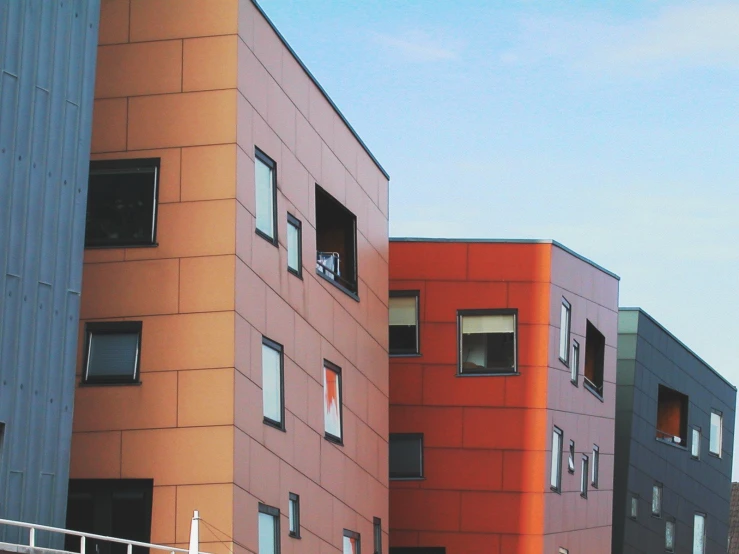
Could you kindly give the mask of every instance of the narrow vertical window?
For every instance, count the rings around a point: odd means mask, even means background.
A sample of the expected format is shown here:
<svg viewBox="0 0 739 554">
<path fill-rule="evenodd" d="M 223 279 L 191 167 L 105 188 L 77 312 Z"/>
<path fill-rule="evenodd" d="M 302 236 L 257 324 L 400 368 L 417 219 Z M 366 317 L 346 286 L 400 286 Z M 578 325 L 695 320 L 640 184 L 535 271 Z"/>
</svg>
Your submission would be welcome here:
<svg viewBox="0 0 739 554">
<path fill-rule="evenodd" d="M 341 368 L 327 361 L 324 361 L 324 409 L 325 437 L 333 442 L 342 443 L 342 387 Z"/>
<path fill-rule="evenodd" d="M 560 321 L 559 353 L 559 357 L 562 362 L 569 365 L 570 332 L 571 322 L 571 304 L 564 298 L 562 298 Z"/>
<path fill-rule="evenodd" d="M 259 503 L 258 516 L 258 550 L 259 554 L 280 554 L 280 529 L 279 525 L 280 515 L 279 509 Z"/>
<path fill-rule="evenodd" d="M 360 534 L 355 532 L 344 529 L 343 534 L 343 554 L 361 554 L 361 547 Z"/>
<path fill-rule="evenodd" d="M 302 222 L 296 218 L 291 214 L 287 213 L 287 263 L 289 271 L 299 277 L 302 277 Z"/>
<path fill-rule="evenodd" d="M 289 536 L 295 538 L 300 538 L 300 502 L 299 495 L 291 492 L 289 495 L 288 515 L 289 525 Z"/>
<path fill-rule="evenodd" d="M 653 485 L 652 498 L 652 504 L 651 511 L 653 516 L 660 517 L 661 515 L 662 486 L 659 482 Z"/>
<path fill-rule="evenodd" d="M 693 537 L 693 554 L 705 554 L 705 514 L 696 513 L 694 516 Z"/>
<path fill-rule="evenodd" d="M 390 291 L 389 306 L 389 352 L 391 356 L 413 355 L 419 353 L 419 291 Z"/>
<path fill-rule="evenodd" d="M 572 349 L 572 353 L 570 362 L 571 374 L 571 381 L 573 385 L 578 386 L 579 375 L 580 355 L 580 346 L 577 340 L 573 340 Z"/>
<path fill-rule="evenodd" d="M 382 545 L 382 536 L 381 519 L 374 516 L 373 521 L 373 526 L 374 548 L 374 554 L 383 554 Z"/>
<path fill-rule="evenodd" d="M 580 493 L 583 498 L 587 498 L 588 488 L 588 481 L 589 461 L 587 455 L 583 455 L 581 463 L 581 480 Z"/>
<path fill-rule="evenodd" d="M 283 347 L 279 344 L 263 336 L 262 343 L 262 377 L 264 422 L 285 431 L 284 416 L 284 393 L 283 370 Z"/>
<path fill-rule="evenodd" d="M 570 440 L 569 444 L 568 465 L 568 472 L 574 475 L 575 469 L 575 444 L 574 440 Z"/>
<path fill-rule="evenodd" d="M 722 444 L 722 421 L 723 417 L 721 413 L 716 410 L 711 411 L 710 427 L 709 452 L 721 458 Z"/>
<path fill-rule="evenodd" d="M 675 536 L 675 519 L 668 519 L 665 523 L 665 550 L 668 552 L 674 552 Z"/>
<path fill-rule="evenodd" d="M 592 458 L 592 462 L 591 473 L 592 471 L 591 480 L 591 484 L 594 488 L 598 488 L 599 466 L 599 449 L 598 445 L 593 445 Z"/>
<path fill-rule="evenodd" d="M 701 427 L 693 427 L 691 434 L 691 457 L 695 459 L 700 459 L 701 439 Z"/>
<path fill-rule="evenodd" d="M 630 519 L 637 519 L 638 515 L 638 502 L 639 498 L 638 495 L 633 495 L 630 497 L 629 514 Z"/>
<path fill-rule="evenodd" d="M 276 187 L 276 163 L 258 148 L 255 151 L 255 178 L 256 200 L 256 230 L 258 234 L 273 244 L 277 245 L 276 206 L 277 202 Z"/>
<path fill-rule="evenodd" d="M 552 439 L 551 465 L 550 474 L 550 488 L 559 493 L 561 489 L 561 467 L 563 443 L 563 431 L 555 426 L 553 430 Z"/>
</svg>

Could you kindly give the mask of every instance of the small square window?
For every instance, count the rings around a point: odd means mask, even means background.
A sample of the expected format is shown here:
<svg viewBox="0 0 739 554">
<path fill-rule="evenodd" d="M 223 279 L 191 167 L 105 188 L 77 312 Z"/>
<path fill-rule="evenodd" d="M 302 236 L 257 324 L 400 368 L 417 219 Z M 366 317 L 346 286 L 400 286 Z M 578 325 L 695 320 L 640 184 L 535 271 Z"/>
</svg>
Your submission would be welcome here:
<svg viewBox="0 0 739 554">
<path fill-rule="evenodd" d="M 374 548 L 374 554 L 383 554 L 382 543 L 382 536 L 381 519 L 374 516 L 373 521 L 373 526 Z"/>
<path fill-rule="evenodd" d="M 83 378 L 83 384 L 114 384 L 137 383 L 139 379 L 139 374 L 142 322 L 122 321 L 124 322 L 86 323 L 86 345 Z"/>
<path fill-rule="evenodd" d="M 407 434 L 391 433 L 389 443 L 390 479 L 417 479 L 423 477 L 423 434 L 409 433 Z"/>
<path fill-rule="evenodd" d="M 723 418 L 722 413 L 715 410 L 711 411 L 710 425 L 709 452 L 721 458 L 722 448 L 722 424 Z"/>
<path fill-rule="evenodd" d="M 675 536 L 675 519 L 668 519 L 665 523 L 665 550 L 668 552 L 674 552 Z"/>
<path fill-rule="evenodd" d="M 293 216 L 294 215 L 287 213 L 287 258 L 288 270 L 295 275 L 302 278 L 302 222 Z"/>
<path fill-rule="evenodd" d="M 391 356 L 413 355 L 419 353 L 419 328 L 418 324 L 419 316 L 419 291 L 390 291 L 389 306 L 389 351 Z"/>
<path fill-rule="evenodd" d="M 516 310 L 486 310 L 484 311 L 460 311 L 458 316 L 459 322 L 459 373 L 463 375 L 473 374 L 507 374 L 516 373 L 517 369 L 516 360 Z"/>
<path fill-rule="evenodd" d="M 588 486 L 589 474 L 588 476 L 589 468 L 589 461 L 587 455 L 583 455 L 581 465 L 581 482 L 580 493 L 583 498 L 587 498 L 588 490 Z"/>
<path fill-rule="evenodd" d="M 697 513 L 694 515 L 693 538 L 693 554 L 705 554 L 705 521 L 706 519 L 705 514 Z"/>
<path fill-rule="evenodd" d="M 259 149 L 255 147 L 255 179 L 256 201 L 256 233 L 277 246 L 277 197 L 276 174 L 276 162 Z"/>
<path fill-rule="evenodd" d="M 158 189 L 159 158 L 140 159 L 92 161 L 90 166 L 85 234 L 85 247 L 105 247 L 114 248 L 132 246 L 148 246 L 155 245 Z"/>
<path fill-rule="evenodd" d="M 285 431 L 284 416 L 284 384 L 283 351 L 282 345 L 263 337 L 262 342 L 262 373 L 263 407 L 264 422 L 281 430 Z"/>
<path fill-rule="evenodd" d="M 562 298 L 560 321 L 559 354 L 559 358 L 565 365 L 569 364 L 570 332 L 571 332 L 571 304 L 564 298 Z"/>
<path fill-rule="evenodd" d="M 343 534 L 343 554 L 361 554 L 361 543 L 360 534 L 355 532 L 344 529 Z"/>
<path fill-rule="evenodd" d="M 325 278 L 354 297 L 356 296 L 358 279 L 357 272 L 357 247 L 356 216 L 318 185 L 316 185 L 316 245 L 317 253 L 316 264 L 317 274 Z"/>
<path fill-rule="evenodd" d="M 280 554 L 280 514 L 279 509 L 259 503 L 258 511 L 258 550 L 259 554 Z"/>
<path fill-rule="evenodd" d="M 701 428 L 693 426 L 692 430 L 691 445 L 691 457 L 695 459 L 700 459 L 701 441 Z"/>
<path fill-rule="evenodd" d="M 584 375 L 586 387 L 600 398 L 603 396 L 604 372 L 605 346 L 605 336 L 593 325 L 587 320 L 586 331 L 586 346 Z"/>
<path fill-rule="evenodd" d="M 630 499 L 629 510 L 629 518 L 636 520 L 638 516 L 638 505 L 639 499 L 638 495 L 631 495 Z"/>
<path fill-rule="evenodd" d="M 343 434 L 343 424 L 342 417 L 343 413 L 342 382 L 341 368 L 325 360 L 324 361 L 324 410 L 325 438 L 337 443 L 342 444 Z"/>
<path fill-rule="evenodd" d="M 571 381 L 573 385 L 578 386 L 579 376 L 580 354 L 580 346 L 577 340 L 573 340 L 572 349 L 572 353 L 570 362 L 571 376 Z"/>
<path fill-rule="evenodd" d="M 298 495 L 291 492 L 289 495 L 289 512 L 288 516 L 289 524 L 289 536 L 295 538 L 300 538 L 300 499 Z"/>
<path fill-rule="evenodd" d="M 653 516 L 657 517 L 661 517 L 661 511 L 662 489 L 662 484 L 656 482 L 653 486 L 652 497 L 652 501 L 651 512 Z"/>
<path fill-rule="evenodd" d="M 688 410 L 689 401 L 687 396 L 677 391 L 659 384 L 658 393 L 658 406 L 656 436 L 658 440 L 685 447 L 687 446 L 687 432 Z"/>
<path fill-rule="evenodd" d="M 569 444 L 568 467 L 568 472 L 574 475 L 575 469 L 575 444 L 574 440 L 570 440 Z"/>
<path fill-rule="evenodd" d="M 557 492 L 561 492 L 561 468 L 563 444 L 563 435 L 562 430 L 555 426 L 553 429 L 552 438 L 551 464 L 550 479 L 550 488 Z"/>
</svg>

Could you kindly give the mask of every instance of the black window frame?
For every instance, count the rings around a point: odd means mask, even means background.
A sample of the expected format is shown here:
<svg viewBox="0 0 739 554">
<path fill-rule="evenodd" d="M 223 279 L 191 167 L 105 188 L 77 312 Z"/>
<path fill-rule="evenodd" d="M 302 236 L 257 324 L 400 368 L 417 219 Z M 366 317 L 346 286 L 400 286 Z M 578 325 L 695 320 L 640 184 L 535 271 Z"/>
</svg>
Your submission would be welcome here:
<svg viewBox="0 0 739 554">
<path fill-rule="evenodd" d="M 565 348 L 565 358 L 562 358 L 561 345 L 562 345 L 561 312 L 560 315 L 560 338 L 559 347 L 560 345 L 558 356 L 560 361 L 567 367 L 569 367 L 570 356 L 571 334 L 572 307 L 570 302 L 563 296 L 561 300 L 561 310 L 566 308 L 567 318 L 566 343 Z"/>
<path fill-rule="evenodd" d="M 390 341 L 388 342 L 389 356 L 392 357 L 416 357 L 420 355 L 420 290 L 391 290 L 389 293 L 389 298 L 407 298 L 411 297 L 415 298 L 416 316 L 416 329 L 415 333 L 416 339 L 415 349 L 411 350 L 395 351 L 395 352 L 391 350 Z"/>
<path fill-rule="evenodd" d="M 343 529 L 342 537 L 344 537 L 356 540 L 357 548 L 356 554 L 361 554 L 361 534 L 357 532 L 346 529 Z M 343 539 L 342 541 L 342 553 L 343 551 Z"/>
<path fill-rule="evenodd" d="M 85 327 L 85 347 L 83 358 L 81 385 L 135 385 L 140 383 L 143 321 L 114 321 L 112 322 L 86 322 Z M 138 338 L 134 372 L 132 376 L 128 377 L 123 376 L 97 377 L 90 378 L 89 372 L 90 354 L 94 334 L 136 334 Z"/>
<path fill-rule="evenodd" d="M 381 519 L 377 517 L 373 517 L 373 530 L 374 554 L 383 554 L 382 543 L 382 536 Z"/>
<path fill-rule="evenodd" d="M 288 228 L 291 226 L 297 230 L 297 253 L 298 265 L 297 269 L 290 267 L 289 246 L 289 228 L 286 234 L 286 238 L 287 266 L 288 272 L 301 279 L 302 279 L 302 267 L 303 263 L 302 246 L 302 221 L 300 220 L 292 214 L 288 212 L 287 215 L 287 222 Z"/>
<path fill-rule="evenodd" d="M 338 380 L 339 408 L 339 425 L 341 436 L 338 437 L 325 430 L 325 422 L 326 412 L 325 405 L 323 409 L 324 421 L 324 439 L 338 445 L 343 446 L 344 427 L 343 408 L 344 399 L 343 390 L 343 376 L 341 367 L 325 359 L 323 361 L 323 371 L 329 370 L 333 371 L 337 374 Z M 324 402 L 325 400 L 325 390 L 324 392 Z"/>
<path fill-rule="evenodd" d="M 289 491 L 289 505 L 292 506 L 292 512 L 295 525 L 295 531 L 293 528 L 293 522 L 290 518 L 290 511 L 288 508 L 288 517 L 289 537 L 299 539 L 301 538 L 300 531 L 300 495 Z"/>
<path fill-rule="evenodd" d="M 276 421 L 264 415 L 264 400 L 263 403 L 263 420 L 264 424 L 284 432 L 286 431 L 285 418 L 285 391 L 284 368 L 284 346 L 262 335 L 262 346 L 266 346 L 279 354 L 280 366 L 279 372 L 280 378 L 280 413 L 281 421 Z M 264 386 L 264 360 L 262 360 L 262 389 Z"/>
<path fill-rule="evenodd" d="M 131 158 L 129 159 L 118 159 L 92 160 L 89 165 L 88 186 L 88 199 L 86 209 L 86 218 L 90 208 L 89 196 L 90 186 L 89 181 L 94 175 L 111 174 L 132 174 L 144 172 L 150 172 L 153 168 L 154 178 L 152 225 L 151 238 L 146 240 L 134 240 L 126 239 L 89 242 L 86 231 L 84 241 L 84 249 L 138 248 L 157 247 L 157 232 L 159 209 L 159 198 L 161 163 L 161 158 Z"/>
<path fill-rule="evenodd" d="M 494 309 L 473 309 L 457 310 L 457 377 L 464 377 L 508 376 L 519 375 L 518 366 L 518 347 L 519 343 L 518 330 L 518 309 L 504 308 L 496 308 Z M 491 316 L 499 315 L 503 316 L 512 315 L 514 324 L 513 366 L 511 370 L 490 371 L 491 368 L 482 368 L 486 371 L 464 371 L 463 366 L 463 334 L 462 330 L 464 317 L 473 316 Z"/>
<path fill-rule="evenodd" d="M 589 475 L 589 458 L 587 454 L 583 454 L 581 460 L 581 469 L 582 475 L 581 474 L 580 497 L 587 499 L 588 495 L 588 485 L 590 480 Z"/>
<path fill-rule="evenodd" d="M 552 457 L 557 456 L 557 465 L 556 486 L 551 485 L 551 462 L 550 465 L 550 477 L 549 482 L 551 490 L 559 494 L 562 492 L 562 463 L 564 444 L 564 435 L 562 429 L 554 425 L 552 431 Z M 554 436 L 555 434 L 559 436 L 559 447 L 558 452 L 554 453 Z"/>
<path fill-rule="evenodd" d="M 576 452 L 575 448 L 575 440 L 570 439 L 569 443 L 568 458 L 568 466 L 567 470 L 569 474 L 575 474 L 575 456 Z"/>
<path fill-rule="evenodd" d="M 586 320 L 586 347 L 585 368 L 583 372 L 583 383 L 585 388 L 600 400 L 604 401 L 605 367 L 605 351 L 606 347 L 605 336 L 591 321 Z M 594 366 L 594 373 L 593 377 L 598 379 L 601 383 L 597 383 L 587 376 L 588 359 L 590 350 L 595 357 Z M 602 348 L 595 348 L 595 336 L 592 341 L 588 340 L 589 333 L 591 328 L 599 335 L 603 338 L 602 344 Z"/>
<path fill-rule="evenodd" d="M 274 521 L 274 538 L 275 550 L 274 554 L 280 554 L 281 548 L 280 509 L 258 502 L 258 513 L 263 513 L 272 517 Z M 258 524 L 257 525 L 257 537 L 259 537 L 259 533 Z"/>
<path fill-rule="evenodd" d="M 592 488 L 597 489 L 599 488 L 599 466 L 600 450 L 598 444 L 593 444 L 591 463 L 591 476 L 590 481 Z"/>
<path fill-rule="evenodd" d="M 256 191 L 257 187 L 256 178 L 256 165 L 255 168 L 255 230 L 256 234 L 274 246 L 278 247 L 278 222 L 277 217 L 278 213 L 277 198 L 277 165 L 275 161 L 263 151 L 259 148 L 255 146 L 255 164 L 259 161 L 271 169 L 272 180 L 271 186 L 272 192 L 272 231 L 274 236 L 270 237 L 266 232 L 258 228 L 258 213 L 259 207 L 256 198 Z"/>
<path fill-rule="evenodd" d="M 571 352 L 570 367 L 570 373 L 571 377 L 570 381 L 575 387 L 579 387 L 579 374 L 580 376 L 579 368 L 581 356 L 580 355 L 580 344 L 577 340 L 573 339 L 572 342 Z"/>
<path fill-rule="evenodd" d="M 424 433 L 389 433 L 388 452 L 389 457 L 390 445 L 393 439 L 397 440 L 401 438 L 408 440 L 419 440 L 419 470 L 418 474 L 394 475 L 393 474 L 391 469 L 389 469 L 389 479 L 393 481 L 413 481 L 424 480 Z"/>
</svg>

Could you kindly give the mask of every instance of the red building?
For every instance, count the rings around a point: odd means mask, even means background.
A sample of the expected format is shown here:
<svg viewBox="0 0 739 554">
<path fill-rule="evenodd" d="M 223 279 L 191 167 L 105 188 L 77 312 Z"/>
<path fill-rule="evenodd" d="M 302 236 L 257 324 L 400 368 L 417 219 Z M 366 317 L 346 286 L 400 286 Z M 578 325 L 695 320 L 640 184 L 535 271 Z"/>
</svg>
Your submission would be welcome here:
<svg viewBox="0 0 739 554">
<path fill-rule="evenodd" d="M 390 537 L 392 554 L 610 553 L 618 303 L 618 277 L 553 241 L 492 241 L 395 239 L 390 246 L 390 466 L 391 476 Z"/>
</svg>

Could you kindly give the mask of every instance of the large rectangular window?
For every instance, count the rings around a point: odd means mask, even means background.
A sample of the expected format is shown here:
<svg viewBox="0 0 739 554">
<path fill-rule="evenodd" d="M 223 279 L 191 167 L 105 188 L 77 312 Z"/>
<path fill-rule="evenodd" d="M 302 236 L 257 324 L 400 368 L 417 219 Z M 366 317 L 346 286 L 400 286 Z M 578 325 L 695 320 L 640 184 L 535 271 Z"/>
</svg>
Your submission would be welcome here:
<svg viewBox="0 0 739 554">
<path fill-rule="evenodd" d="M 586 387 L 597 395 L 602 398 L 603 394 L 604 374 L 605 344 L 605 337 L 594 325 L 587 321 L 586 330 L 586 346 L 584 375 L 585 379 L 584 383 Z"/>
<path fill-rule="evenodd" d="M 417 479 L 423 477 L 423 434 L 412 433 L 391 433 L 389 443 L 389 453 L 390 475 L 390 479 Z"/>
<path fill-rule="evenodd" d="M 391 356 L 419 354 L 419 327 L 418 323 L 419 317 L 419 291 L 390 291 L 389 306 L 389 352 Z"/>
<path fill-rule="evenodd" d="M 86 324 L 86 346 L 85 351 L 82 382 L 86 384 L 114 384 L 135 383 L 139 382 L 139 371 L 142 329 L 142 321 L 120 321 L 118 322 L 92 322 Z"/>
<path fill-rule="evenodd" d="M 656 483 L 653 485 L 652 496 L 652 500 L 651 511 L 652 515 L 657 517 L 661 517 L 662 485 L 661 483 Z"/>
<path fill-rule="evenodd" d="M 289 511 L 288 515 L 289 525 L 289 536 L 295 538 L 300 538 L 300 500 L 299 495 L 289 492 Z"/>
<path fill-rule="evenodd" d="M 90 167 L 85 234 L 85 247 L 109 247 L 150 246 L 156 244 L 156 229 L 158 192 L 159 158 L 140 159 L 92 161 Z"/>
<path fill-rule="evenodd" d="M 280 554 L 280 514 L 279 509 L 259 503 L 258 511 L 258 554 Z"/>
<path fill-rule="evenodd" d="M 344 529 L 343 534 L 343 554 L 361 554 L 361 541 L 360 534 L 355 532 Z"/>
<path fill-rule="evenodd" d="M 691 448 L 691 457 L 695 459 L 700 459 L 701 441 L 701 427 L 692 427 Z"/>
<path fill-rule="evenodd" d="M 722 449 L 722 424 L 723 418 L 722 413 L 715 410 L 711 410 L 709 446 L 709 452 L 717 456 L 721 457 Z"/>
<path fill-rule="evenodd" d="M 665 386 L 659 384 L 658 391 L 658 405 L 656 437 L 659 440 L 671 443 L 685 447 L 687 446 L 688 396 Z"/>
<path fill-rule="evenodd" d="M 324 410 L 325 438 L 341 444 L 343 439 L 343 428 L 342 417 L 343 413 L 342 382 L 341 368 L 325 360 L 324 361 Z"/>
<path fill-rule="evenodd" d="M 264 422 L 285 431 L 284 418 L 284 386 L 283 349 L 281 345 L 263 336 L 262 343 L 262 373 L 263 407 Z"/>
<path fill-rule="evenodd" d="M 463 375 L 474 374 L 509 374 L 517 372 L 516 355 L 516 310 L 466 310 L 458 312 L 459 344 L 459 373 Z"/>
<path fill-rule="evenodd" d="M 296 218 L 291 214 L 287 213 L 287 262 L 289 271 L 299 277 L 302 277 L 302 222 Z"/>
<path fill-rule="evenodd" d="M 580 493 L 583 498 L 587 498 L 588 490 L 588 486 L 589 474 L 588 476 L 589 468 L 589 460 L 587 455 L 583 455 L 581 462 L 581 478 Z"/>
<path fill-rule="evenodd" d="M 554 426 L 552 436 L 551 468 L 550 471 L 550 485 L 551 489 L 558 492 L 561 491 L 561 467 L 563 443 L 563 434 L 561 429 Z"/>
<path fill-rule="evenodd" d="M 705 554 L 705 515 L 700 513 L 694 513 L 693 538 L 693 554 Z"/>
<path fill-rule="evenodd" d="M 560 321 L 559 350 L 559 357 L 561 361 L 567 365 L 569 362 L 570 334 L 571 328 L 571 304 L 564 298 L 562 298 Z"/>
<path fill-rule="evenodd" d="M 255 177 L 256 211 L 256 233 L 277 246 L 277 197 L 276 174 L 276 162 L 259 149 L 255 147 Z"/>
<path fill-rule="evenodd" d="M 357 247 L 356 216 L 318 185 L 316 185 L 316 239 L 317 257 L 316 262 L 317 274 L 327 279 L 349 294 L 355 296 L 357 292 Z"/>
</svg>

